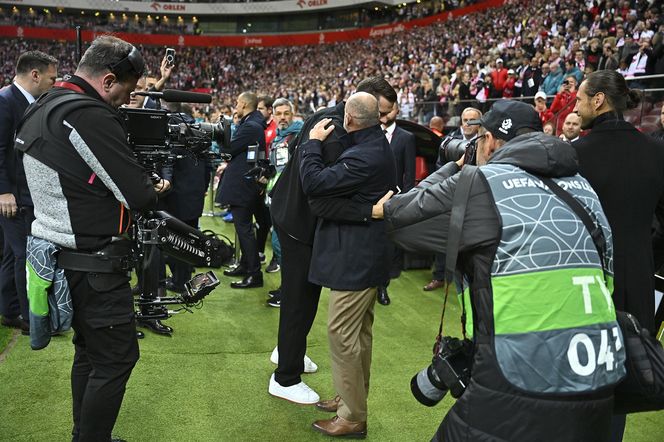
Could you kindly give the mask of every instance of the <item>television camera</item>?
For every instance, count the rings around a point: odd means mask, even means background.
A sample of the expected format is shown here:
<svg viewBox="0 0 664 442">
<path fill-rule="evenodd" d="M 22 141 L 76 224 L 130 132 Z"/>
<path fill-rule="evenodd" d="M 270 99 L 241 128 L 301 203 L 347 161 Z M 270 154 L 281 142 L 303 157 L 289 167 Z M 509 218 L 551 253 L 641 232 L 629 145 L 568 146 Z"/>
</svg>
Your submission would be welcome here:
<svg viewBox="0 0 664 442">
<path fill-rule="evenodd" d="M 173 329 L 158 322 L 168 318 L 175 312 L 200 306 L 203 299 L 220 283 L 213 271 L 198 274 L 185 284 L 185 291 L 172 297 L 159 296 L 160 255 L 164 253 L 197 267 L 220 267 L 233 259 L 234 249 L 227 237 L 225 242 L 215 234 L 200 231 L 186 224 L 164 211 L 135 213 L 132 234 L 141 292 L 135 302 L 137 321 L 159 333 L 170 335 Z M 212 150 L 212 141 L 223 147 L 230 144 L 230 124 L 225 118 L 216 123 L 195 122 L 189 116 L 160 109 L 145 109 L 121 108 L 120 112 L 127 129 L 128 142 L 137 160 L 148 172 L 155 183 L 160 180 L 159 175 L 162 168 L 172 166 L 177 160 L 189 157 L 196 161 L 214 162 L 224 156 Z M 211 95 L 169 90 L 162 92 L 147 92 L 137 93 L 172 102 L 210 103 Z M 167 308 L 171 305 L 180 305 L 179 309 L 173 311 Z"/>
</svg>

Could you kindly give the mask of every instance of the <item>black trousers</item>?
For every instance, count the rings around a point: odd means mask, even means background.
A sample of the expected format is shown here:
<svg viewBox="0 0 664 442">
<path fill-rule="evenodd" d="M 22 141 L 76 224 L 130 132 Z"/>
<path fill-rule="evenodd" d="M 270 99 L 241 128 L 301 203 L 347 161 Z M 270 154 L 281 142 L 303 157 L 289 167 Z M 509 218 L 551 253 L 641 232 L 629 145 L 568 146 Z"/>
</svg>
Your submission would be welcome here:
<svg viewBox="0 0 664 442">
<path fill-rule="evenodd" d="M 271 216 L 269 211 L 269 207 L 264 204 L 261 197 L 261 201 L 258 207 L 255 215 L 257 226 L 256 232 L 258 252 L 265 253 L 265 248 L 266 242 L 272 225 L 271 220 Z"/>
<path fill-rule="evenodd" d="M 303 361 L 306 351 L 307 336 L 313 324 L 317 311 L 321 290 L 321 286 L 308 282 L 308 276 L 312 251 L 312 247 L 294 239 L 285 232 L 275 225 L 281 245 L 282 256 L 281 269 L 281 301 L 278 338 L 279 364 L 275 372 L 275 380 L 282 386 L 291 386 L 299 383 L 304 369 Z"/>
<path fill-rule="evenodd" d="M 432 276 L 433 279 L 441 281 L 445 279 L 445 271 L 446 255 L 442 253 L 436 253 L 434 260 Z"/>
<path fill-rule="evenodd" d="M 32 207 L 24 205 L 15 217 L 9 218 L 0 215 L 0 223 L 4 240 L 2 263 L 0 265 L 0 314 L 9 317 L 17 317 L 20 313 L 27 322 L 29 318 L 29 309 L 26 285 L 26 253 L 27 237 L 30 232 L 30 227 L 35 218 Z"/>
<path fill-rule="evenodd" d="M 256 233 L 253 227 L 253 218 L 257 215 L 259 219 L 261 215 L 259 212 L 262 202 L 258 196 L 251 205 L 246 207 L 240 206 L 231 206 L 230 209 L 233 216 L 233 221 L 238 237 L 242 254 L 240 265 L 245 266 L 249 275 L 260 273 L 260 262 L 258 253 L 259 251 Z"/>
<path fill-rule="evenodd" d="M 124 396 L 126 385 L 132 370 L 139 358 L 139 353 L 134 316 L 133 300 L 129 284 L 129 277 L 125 274 L 99 274 L 66 270 L 65 274 L 71 292 L 74 311 L 73 323 L 75 352 L 71 375 L 71 383 L 73 407 L 73 442 L 109 442 L 120 408 Z"/>
<path fill-rule="evenodd" d="M 390 262 L 389 279 L 381 286 L 388 287 L 391 279 L 395 279 L 399 277 L 401 272 L 403 268 L 404 260 L 404 251 L 391 241 L 388 240 L 385 245 L 385 253 L 388 258 L 388 262 Z"/>
</svg>

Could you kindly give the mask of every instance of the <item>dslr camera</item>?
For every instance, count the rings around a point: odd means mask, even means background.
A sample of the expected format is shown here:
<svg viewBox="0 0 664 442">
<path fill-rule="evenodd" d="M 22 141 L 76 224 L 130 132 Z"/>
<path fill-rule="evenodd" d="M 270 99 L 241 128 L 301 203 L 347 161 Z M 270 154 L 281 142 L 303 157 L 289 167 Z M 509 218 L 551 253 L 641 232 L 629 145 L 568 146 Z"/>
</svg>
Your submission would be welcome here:
<svg viewBox="0 0 664 442">
<path fill-rule="evenodd" d="M 470 380 L 472 357 L 472 343 L 467 339 L 462 339 L 446 336 L 439 339 L 434 346 L 434 356 L 431 364 L 416 374 L 411 380 L 411 390 L 415 398 L 422 404 L 430 407 L 438 404 L 449 391 L 454 398 L 459 398 L 465 390 Z"/>
<path fill-rule="evenodd" d="M 441 157 L 445 162 L 456 161 L 465 156 L 464 164 L 476 165 L 476 154 L 478 137 L 468 140 L 447 137 L 442 140 L 440 147 Z"/>
</svg>

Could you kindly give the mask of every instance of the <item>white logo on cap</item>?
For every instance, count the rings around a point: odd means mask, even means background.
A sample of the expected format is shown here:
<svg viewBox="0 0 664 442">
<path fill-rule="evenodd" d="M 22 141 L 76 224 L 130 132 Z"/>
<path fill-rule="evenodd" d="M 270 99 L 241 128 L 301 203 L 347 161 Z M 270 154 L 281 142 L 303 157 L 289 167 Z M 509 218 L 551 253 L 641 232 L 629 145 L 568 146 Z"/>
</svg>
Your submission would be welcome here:
<svg viewBox="0 0 664 442">
<path fill-rule="evenodd" d="M 503 121 L 500 128 L 499 129 L 502 133 L 507 134 L 509 129 L 512 127 L 512 122 L 511 118 L 508 118 L 504 120 Z"/>
</svg>

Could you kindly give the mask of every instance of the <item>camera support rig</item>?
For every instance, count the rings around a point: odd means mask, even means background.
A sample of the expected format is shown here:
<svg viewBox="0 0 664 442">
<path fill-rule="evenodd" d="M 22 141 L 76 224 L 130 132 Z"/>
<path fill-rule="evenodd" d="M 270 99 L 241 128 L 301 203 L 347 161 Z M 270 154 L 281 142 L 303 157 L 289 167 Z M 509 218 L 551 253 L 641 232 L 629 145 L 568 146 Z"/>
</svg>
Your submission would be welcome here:
<svg viewBox="0 0 664 442">
<path fill-rule="evenodd" d="M 176 312 L 182 310 L 188 310 L 200 304 L 203 298 L 219 285 L 219 281 L 213 271 L 198 274 L 185 284 L 185 292 L 173 297 L 159 297 L 159 271 L 160 251 L 195 266 L 211 266 L 215 245 L 211 238 L 162 211 L 156 211 L 145 216 L 137 214 L 134 233 L 137 246 L 137 261 L 141 265 L 136 269 L 140 274 L 142 291 L 135 303 L 137 307 L 136 317 L 138 322 L 166 319 Z M 180 305 L 180 309 L 173 311 L 168 310 L 168 305 Z M 170 334 L 172 328 L 164 326 L 164 334 Z"/>
</svg>

